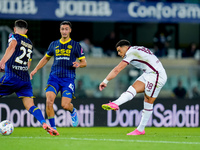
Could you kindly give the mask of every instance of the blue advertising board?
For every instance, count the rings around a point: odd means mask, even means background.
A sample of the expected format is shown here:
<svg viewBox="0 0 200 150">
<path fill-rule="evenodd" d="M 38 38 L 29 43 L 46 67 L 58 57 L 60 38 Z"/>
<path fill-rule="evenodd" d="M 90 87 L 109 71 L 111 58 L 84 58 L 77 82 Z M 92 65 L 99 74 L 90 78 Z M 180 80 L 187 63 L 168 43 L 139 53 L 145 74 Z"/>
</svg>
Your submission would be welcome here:
<svg viewBox="0 0 200 150">
<path fill-rule="evenodd" d="M 52 1 L 44 0 L 0 0 L 0 19 L 15 19 L 22 18 L 20 19 L 43 20 L 68 20 L 72 21 L 101 22 L 185 22 L 200 23 L 200 4 L 178 3 L 174 3 L 152 2 L 136 2 L 128 1 L 130 2 L 112 1 L 95 1 L 87 0 L 89 1 L 77 0 L 50 0 Z"/>
</svg>

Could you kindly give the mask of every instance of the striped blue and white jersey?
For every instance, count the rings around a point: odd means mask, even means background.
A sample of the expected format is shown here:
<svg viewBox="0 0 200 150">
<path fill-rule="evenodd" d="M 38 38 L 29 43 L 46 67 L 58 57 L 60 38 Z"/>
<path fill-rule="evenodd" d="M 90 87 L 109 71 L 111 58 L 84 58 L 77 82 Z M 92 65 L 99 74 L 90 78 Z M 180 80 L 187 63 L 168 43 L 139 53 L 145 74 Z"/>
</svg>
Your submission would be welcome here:
<svg viewBox="0 0 200 150">
<path fill-rule="evenodd" d="M 32 59 L 32 54 L 33 48 L 32 43 L 28 38 L 26 35 L 18 34 L 11 33 L 9 36 L 8 42 L 8 46 L 12 40 L 16 40 L 17 42 L 17 44 L 15 50 L 13 54 L 7 62 L 6 61 L 5 68 L 5 75 L 8 76 L 15 77 L 24 81 L 30 81 L 30 77 L 28 71 L 28 61 L 31 61 Z"/>
<path fill-rule="evenodd" d="M 75 41 L 70 38 L 68 41 L 64 42 L 60 41 L 62 40 L 53 41 L 50 45 L 45 56 L 50 57 L 54 56 L 54 61 L 51 70 L 50 75 L 54 75 L 60 78 L 68 78 L 75 79 L 76 76 L 75 71 L 76 68 L 72 67 L 73 66 L 73 62 L 75 62 L 77 58 L 80 60 L 84 58 L 85 58 L 85 56 L 84 52 L 79 43 Z"/>
</svg>

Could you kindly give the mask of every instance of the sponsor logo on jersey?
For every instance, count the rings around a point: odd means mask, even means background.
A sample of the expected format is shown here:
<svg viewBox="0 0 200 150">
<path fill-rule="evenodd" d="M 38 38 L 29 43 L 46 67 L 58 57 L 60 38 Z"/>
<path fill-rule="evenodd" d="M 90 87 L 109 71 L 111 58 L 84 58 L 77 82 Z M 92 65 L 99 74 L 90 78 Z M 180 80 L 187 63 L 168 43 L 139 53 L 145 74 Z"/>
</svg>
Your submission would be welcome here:
<svg viewBox="0 0 200 150">
<path fill-rule="evenodd" d="M 56 51 L 56 56 L 70 56 L 71 52 L 71 50 L 69 49 L 56 49 L 55 53 Z"/>
<path fill-rule="evenodd" d="M 68 57 L 56 57 L 56 60 L 70 60 L 70 58 Z"/>
</svg>

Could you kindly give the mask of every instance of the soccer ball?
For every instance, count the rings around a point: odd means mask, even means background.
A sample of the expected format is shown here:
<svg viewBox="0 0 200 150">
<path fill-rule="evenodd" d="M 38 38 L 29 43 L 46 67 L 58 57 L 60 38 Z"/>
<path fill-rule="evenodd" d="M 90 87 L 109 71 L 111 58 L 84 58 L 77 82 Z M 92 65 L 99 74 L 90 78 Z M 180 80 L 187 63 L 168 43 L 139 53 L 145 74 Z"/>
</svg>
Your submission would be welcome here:
<svg viewBox="0 0 200 150">
<path fill-rule="evenodd" d="M 14 127 L 12 123 L 8 120 L 5 120 L 1 122 L 0 125 L 0 133 L 3 135 L 9 135 L 14 131 Z"/>
</svg>

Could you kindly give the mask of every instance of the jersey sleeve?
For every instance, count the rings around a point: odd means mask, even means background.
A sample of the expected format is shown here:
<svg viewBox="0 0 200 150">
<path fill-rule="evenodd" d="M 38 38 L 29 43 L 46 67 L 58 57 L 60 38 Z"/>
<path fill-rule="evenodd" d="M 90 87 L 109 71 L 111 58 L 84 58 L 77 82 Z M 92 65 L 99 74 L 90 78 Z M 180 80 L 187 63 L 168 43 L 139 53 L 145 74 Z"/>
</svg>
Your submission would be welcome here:
<svg viewBox="0 0 200 150">
<path fill-rule="evenodd" d="M 8 42 L 9 44 L 12 40 L 16 40 L 16 38 L 15 38 L 13 33 L 10 33 L 9 35 Z"/>
<path fill-rule="evenodd" d="M 80 60 L 86 57 L 85 56 L 83 49 L 79 43 L 77 45 L 77 50 L 76 57 Z"/>
<path fill-rule="evenodd" d="M 123 60 L 125 62 L 128 64 L 134 59 L 134 55 L 131 55 L 133 54 L 129 52 L 128 54 L 127 52 Z"/>
<path fill-rule="evenodd" d="M 53 42 L 49 45 L 46 55 L 48 57 L 52 57 L 54 54 L 53 47 L 54 43 L 53 45 L 54 42 Z"/>
</svg>

